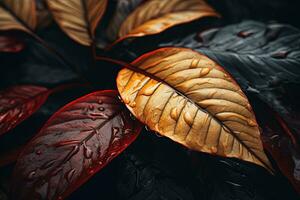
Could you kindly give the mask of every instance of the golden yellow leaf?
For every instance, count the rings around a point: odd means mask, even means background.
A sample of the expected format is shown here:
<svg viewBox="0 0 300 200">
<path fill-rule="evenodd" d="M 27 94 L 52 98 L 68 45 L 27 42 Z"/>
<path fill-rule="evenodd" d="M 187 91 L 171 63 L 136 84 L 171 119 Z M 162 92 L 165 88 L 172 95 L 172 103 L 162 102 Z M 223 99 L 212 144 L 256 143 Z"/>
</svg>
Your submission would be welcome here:
<svg viewBox="0 0 300 200">
<path fill-rule="evenodd" d="M 61 28 L 67 35 L 80 44 L 88 46 L 92 44 L 94 39 L 95 30 L 100 20 L 104 13 L 107 4 L 107 0 L 47 0 L 48 5 L 54 17 L 54 18 Z"/>
<path fill-rule="evenodd" d="M 129 109 L 139 120 L 147 125 L 150 129 L 163 135 L 193 150 L 229 157 L 234 157 L 260 165 L 272 172 L 272 167 L 264 152 L 260 136 L 259 128 L 254 114 L 247 98 L 233 78 L 217 64 L 206 56 L 192 50 L 183 48 L 162 48 L 144 55 L 137 59 L 132 64 L 141 72 L 138 73 L 126 68 L 120 71 L 117 78 L 117 87 L 124 102 Z"/>
<path fill-rule="evenodd" d="M 36 18 L 35 1 L 33 0 L 2 0 L 0 3 L 0 30 L 21 30 L 26 32 L 31 33 L 31 30 L 34 30 L 36 26 Z"/>
<path fill-rule="evenodd" d="M 142 4 L 128 16 L 122 24 L 119 31 L 119 35 L 120 39 L 118 41 L 131 37 L 138 37 L 148 35 L 156 34 L 161 32 L 173 26 L 188 22 L 204 17 L 215 17 L 219 16 L 214 9 L 209 6 L 204 0 L 149 0 Z"/>
</svg>

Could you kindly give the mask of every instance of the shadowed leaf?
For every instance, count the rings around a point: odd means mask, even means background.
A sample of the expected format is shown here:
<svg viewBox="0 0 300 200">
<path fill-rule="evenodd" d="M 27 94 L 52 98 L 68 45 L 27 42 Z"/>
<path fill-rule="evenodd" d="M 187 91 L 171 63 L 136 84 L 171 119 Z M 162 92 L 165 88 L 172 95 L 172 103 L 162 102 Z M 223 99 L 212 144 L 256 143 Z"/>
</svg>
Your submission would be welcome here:
<svg viewBox="0 0 300 200">
<path fill-rule="evenodd" d="M 86 1 L 78 0 L 71 0 L 67 1 L 55 0 L 47 0 L 48 5 L 56 21 L 65 33 L 74 40 L 80 44 L 88 46 L 92 44 L 94 39 L 95 30 L 105 10 L 107 4 L 107 0 L 84 0 Z"/>
<path fill-rule="evenodd" d="M 122 24 L 119 31 L 119 38 L 117 42 L 126 38 L 133 37 L 138 37 L 155 34 L 159 33 L 173 26 L 192 21 L 200 18 L 207 17 L 215 17 L 219 16 L 205 1 L 201 0 L 185 0 L 187 1 L 175 0 L 171 1 L 165 0 L 149 0 L 142 4 L 131 13 L 125 20 Z"/>
<path fill-rule="evenodd" d="M 31 30 L 34 30 L 36 26 L 36 14 L 35 1 L 33 0 L 21 0 L 23 1 L 15 0 L 2 0 L 4 1 L 0 1 L 0 30 L 21 30 L 26 32 L 31 33 Z"/>
<path fill-rule="evenodd" d="M 0 92 L 0 135 L 12 129 L 24 120 L 33 114 L 46 100 L 50 94 L 50 90 L 46 88 L 37 86 L 27 85 L 22 85 L 20 86 L 14 86 Z"/>
</svg>

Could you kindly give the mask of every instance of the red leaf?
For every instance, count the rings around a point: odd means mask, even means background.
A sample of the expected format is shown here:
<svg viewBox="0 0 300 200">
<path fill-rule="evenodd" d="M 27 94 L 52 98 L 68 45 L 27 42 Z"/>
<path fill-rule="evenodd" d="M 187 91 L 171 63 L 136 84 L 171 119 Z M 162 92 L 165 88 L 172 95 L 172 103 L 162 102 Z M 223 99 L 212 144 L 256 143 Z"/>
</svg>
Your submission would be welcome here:
<svg viewBox="0 0 300 200">
<path fill-rule="evenodd" d="M 24 85 L 20 86 L 14 86 L 7 89 L 3 91 L 0 91 L 0 135 L 12 129 L 24 120 L 33 114 L 46 100 L 50 94 L 50 90 L 44 87 L 28 85 Z"/>
<path fill-rule="evenodd" d="M 129 144 L 135 140 L 141 129 L 141 124 L 137 121 L 132 120 L 129 113 L 119 100 L 116 91 L 99 91 L 85 96 L 70 103 L 62 108 L 51 117 L 38 134 L 27 146 L 20 156 L 15 167 L 12 185 L 11 189 L 12 199 L 62 199 L 72 192 L 124 150 Z"/>
<path fill-rule="evenodd" d="M 300 194 L 300 151 L 298 143 L 292 132 L 283 119 L 273 111 L 272 114 L 276 117 L 274 122 L 270 121 L 263 126 L 262 125 L 263 133 L 262 137 L 263 139 L 263 143 L 266 150 L 270 153 L 277 164 L 282 173 L 287 177 L 292 184 L 295 190 Z"/>
<path fill-rule="evenodd" d="M 18 52 L 24 49 L 25 46 L 23 42 L 20 41 L 14 37 L 10 36 L 6 36 L 2 35 L 1 37 L 0 35 L 0 52 Z"/>
</svg>

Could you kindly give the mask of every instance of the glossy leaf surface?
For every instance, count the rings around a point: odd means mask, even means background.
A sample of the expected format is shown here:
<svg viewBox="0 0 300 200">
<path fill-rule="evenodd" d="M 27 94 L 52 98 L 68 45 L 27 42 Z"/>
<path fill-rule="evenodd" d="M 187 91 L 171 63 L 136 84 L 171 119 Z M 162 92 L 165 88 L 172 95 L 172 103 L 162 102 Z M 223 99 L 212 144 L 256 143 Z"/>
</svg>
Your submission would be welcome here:
<svg viewBox="0 0 300 200">
<path fill-rule="evenodd" d="M 172 45 L 192 48 L 206 55 L 224 67 L 237 81 L 243 90 L 250 96 L 256 97 L 254 102 L 257 104 L 260 100 L 266 105 L 258 107 L 254 106 L 253 107 L 258 116 L 262 130 L 264 145 L 270 153 L 282 171 L 290 180 L 300 194 L 300 153 L 299 149 L 300 127 L 299 121 L 300 111 L 299 101 L 300 97 L 297 91 L 300 84 L 300 30 L 287 24 L 272 23 L 266 24 L 253 21 L 246 21 L 241 23 L 230 25 L 223 28 L 216 29 L 212 29 L 188 36 L 169 43 L 162 44 L 161 46 L 167 46 Z"/>
<path fill-rule="evenodd" d="M 151 129 L 191 149 L 218 155 L 222 156 L 239 158 L 262 166 L 271 171 L 272 168 L 264 152 L 260 136 L 260 132 L 254 114 L 247 98 L 232 77 L 213 61 L 205 56 L 189 49 L 179 48 L 163 48 L 143 55 L 131 64 L 137 67 L 140 73 L 134 72 L 128 69 L 124 69 L 120 71 L 117 80 L 118 89 L 124 102 L 134 115 Z"/>
<path fill-rule="evenodd" d="M 36 25 L 36 16 L 35 1 L 33 0 L 21 0 L 23 1 L 15 0 L 4 0 L 0 2 L 0 30 L 20 30 L 31 33 L 30 29 L 35 29 Z"/>
<path fill-rule="evenodd" d="M 33 114 L 46 100 L 50 94 L 50 90 L 46 88 L 37 86 L 27 85 L 22 85 L 20 86 L 14 86 L 0 92 L 0 135 L 12 129 L 24 120 Z"/>
<path fill-rule="evenodd" d="M 86 1 L 78 0 L 70 0 L 66 1 L 56 0 L 47 0 L 48 5 L 56 21 L 65 33 L 74 40 L 79 43 L 87 46 L 91 45 L 94 39 L 95 30 L 105 10 L 107 4 L 107 0 L 84 0 Z"/>
<path fill-rule="evenodd" d="M 138 135 L 141 129 L 140 123 L 131 119 L 129 113 L 119 100 L 116 91 L 99 91 L 85 96 L 74 101 L 62 108 L 52 116 L 38 134 L 27 146 L 21 155 L 16 165 L 13 179 L 12 196 L 13 199 L 55 199 L 64 198 L 92 176 L 126 148 Z"/>
<path fill-rule="evenodd" d="M 187 1 L 175 0 L 171 1 L 167 0 L 149 0 L 142 4 L 131 13 L 125 20 L 122 24 L 119 33 L 120 40 L 131 37 L 138 37 L 155 34 L 159 33 L 173 26 L 192 21 L 200 18 L 207 17 L 215 17 L 219 16 L 205 1 L 201 0 L 185 0 Z"/>
</svg>

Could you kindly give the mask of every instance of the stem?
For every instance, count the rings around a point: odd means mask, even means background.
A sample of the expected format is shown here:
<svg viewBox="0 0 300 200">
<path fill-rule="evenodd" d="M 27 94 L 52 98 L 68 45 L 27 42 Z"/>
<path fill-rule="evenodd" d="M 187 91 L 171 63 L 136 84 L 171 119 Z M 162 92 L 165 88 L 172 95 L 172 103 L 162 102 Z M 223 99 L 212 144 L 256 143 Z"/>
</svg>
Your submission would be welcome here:
<svg viewBox="0 0 300 200">
<path fill-rule="evenodd" d="M 133 65 L 129 63 L 122 61 L 107 57 L 101 56 L 95 56 L 96 60 L 100 60 L 110 62 L 124 67 L 133 71 L 147 76 L 159 82 L 163 82 L 164 84 L 164 81 L 157 77 L 152 74 L 151 74 L 148 72 L 136 67 Z"/>
</svg>

